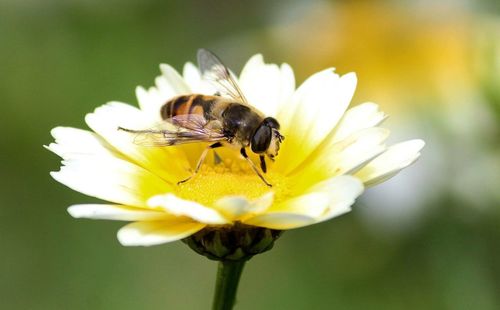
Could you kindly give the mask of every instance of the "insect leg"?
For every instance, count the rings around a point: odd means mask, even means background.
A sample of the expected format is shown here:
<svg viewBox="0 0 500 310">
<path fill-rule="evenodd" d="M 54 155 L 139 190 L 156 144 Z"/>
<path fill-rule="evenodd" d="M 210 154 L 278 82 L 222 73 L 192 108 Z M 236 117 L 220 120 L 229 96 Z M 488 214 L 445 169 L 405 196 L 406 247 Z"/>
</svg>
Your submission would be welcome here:
<svg viewBox="0 0 500 310">
<path fill-rule="evenodd" d="M 259 157 L 260 161 L 260 165 L 263 172 L 265 173 L 267 172 L 267 168 L 266 164 L 265 157 L 264 155 L 260 155 Z"/>
<path fill-rule="evenodd" d="M 214 152 L 214 164 L 216 165 L 221 163 L 222 162 L 222 158 L 220 156 L 215 150 Z"/>
<path fill-rule="evenodd" d="M 241 155 L 245 158 L 250 165 L 252 169 L 260 178 L 267 186 L 272 187 L 272 185 L 266 181 L 266 180 L 262 175 L 258 169 L 248 156 L 246 152 L 245 148 L 241 148 L 240 151 Z"/>
<path fill-rule="evenodd" d="M 218 142 L 215 143 L 210 145 L 205 148 L 200 157 L 197 163 L 195 170 L 191 176 L 185 179 L 178 182 L 177 183 L 178 185 L 186 182 L 196 175 L 199 171 L 202 165 L 209 150 L 212 149 L 223 146 L 222 145 L 222 143 Z"/>
</svg>

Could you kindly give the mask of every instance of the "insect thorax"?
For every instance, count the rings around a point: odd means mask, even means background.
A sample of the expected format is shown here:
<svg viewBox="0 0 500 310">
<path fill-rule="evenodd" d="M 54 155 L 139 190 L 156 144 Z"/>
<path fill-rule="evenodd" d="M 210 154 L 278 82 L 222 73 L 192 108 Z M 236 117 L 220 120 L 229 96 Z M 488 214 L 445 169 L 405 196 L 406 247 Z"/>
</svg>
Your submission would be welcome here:
<svg viewBox="0 0 500 310">
<path fill-rule="evenodd" d="M 263 119 L 254 111 L 245 105 L 235 102 L 229 104 L 224 110 L 222 114 L 222 119 L 224 131 L 229 135 L 230 135 L 244 144 L 248 144 L 252 135 Z"/>
</svg>

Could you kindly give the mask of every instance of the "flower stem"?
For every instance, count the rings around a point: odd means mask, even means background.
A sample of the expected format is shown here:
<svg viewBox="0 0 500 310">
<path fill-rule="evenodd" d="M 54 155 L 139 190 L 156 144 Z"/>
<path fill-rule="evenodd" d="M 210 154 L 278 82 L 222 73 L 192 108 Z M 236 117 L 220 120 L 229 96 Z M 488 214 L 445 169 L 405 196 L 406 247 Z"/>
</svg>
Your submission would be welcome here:
<svg viewBox="0 0 500 310">
<path fill-rule="evenodd" d="M 245 263 L 245 259 L 240 261 L 219 261 L 215 291 L 212 310 L 231 310 L 234 306 L 236 294 L 240 277 Z"/>
</svg>

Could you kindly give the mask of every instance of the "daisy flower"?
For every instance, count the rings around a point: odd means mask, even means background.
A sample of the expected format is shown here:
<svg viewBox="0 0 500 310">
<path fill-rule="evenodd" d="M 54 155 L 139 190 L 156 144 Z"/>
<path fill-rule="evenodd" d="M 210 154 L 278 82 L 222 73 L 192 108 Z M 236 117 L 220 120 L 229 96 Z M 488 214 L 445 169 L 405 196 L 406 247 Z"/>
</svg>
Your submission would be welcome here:
<svg viewBox="0 0 500 310">
<path fill-rule="evenodd" d="M 86 116 L 85 120 L 90 130 L 62 127 L 54 128 L 51 133 L 56 141 L 46 147 L 62 158 L 62 166 L 59 171 L 50 173 L 55 180 L 83 194 L 107 201 L 103 204 L 80 204 L 69 206 L 68 211 L 74 218 L 83 218 L 128 221 L 118 232 L 118 241 L 125 246 L 152 246 L 182 239 L 198 252 L 211 258 L 223 260 L 237 260 L 246 258 L 269 249 L 281 231 L 319 223 L 349 212 L 353 203 L 366 187 L 385 181 L 416 160 L 424 144 L 423 140 L 410 140 L 390 146 L 384 144 L 390 131 L 378 126 L 387 116 L 373 103 L 364 103 L 347 109 L 356 87 L 356 74 L 350 73 L 340 76 L 331 68 L 316 73 L 296 88 L 294 73 L 289 65 L 266 64 L 261 55 L 254 55 L 246 64 L 236 80 L 249 103 L 265 115 L 276 118 L 281 125 L 280 132 L 285 138 L 275 162 L 271 162 L 265 177 L 273 186 L 266 186 L 237 151 L 226 147 L 210 151 L 198 174 L 186 183 L 177 184 L 191 175 L 206 144 L 200 143 L 160 147 L 147 147 L 136 144 L 132 134 L 117 128 L 150 128 L 162 121 L 160 109 L 170 99 L 179 95 L 199 94 L 214 95 L 215 89 L 203 79 L 199 69 L 191 63 L 185 64 L 182 75 L 169 65 L 160 65 L 161 75 L 156 78 L 154 87 L 136 89 L 138 107 L 123 102 L 109 102 Z M 258 166 L 258 157 L 252 158 Z"/>
</svg>

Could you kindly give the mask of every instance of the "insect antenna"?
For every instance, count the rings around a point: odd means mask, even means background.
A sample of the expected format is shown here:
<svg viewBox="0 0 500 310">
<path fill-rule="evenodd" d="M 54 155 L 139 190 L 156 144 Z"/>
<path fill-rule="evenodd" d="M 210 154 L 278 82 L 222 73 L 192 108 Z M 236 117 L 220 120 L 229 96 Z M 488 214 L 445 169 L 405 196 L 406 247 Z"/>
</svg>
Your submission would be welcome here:
<svg viewBox="0 0 500 310">
<path fill-rule="evenodd" d="M 119 126 L 116 130 L 123 131 L 131 133 L 163 133 L 166 131 L 162 130 L 147 129 L 143 130 L 136 130 L 124 128 Z"/>
</svg>

